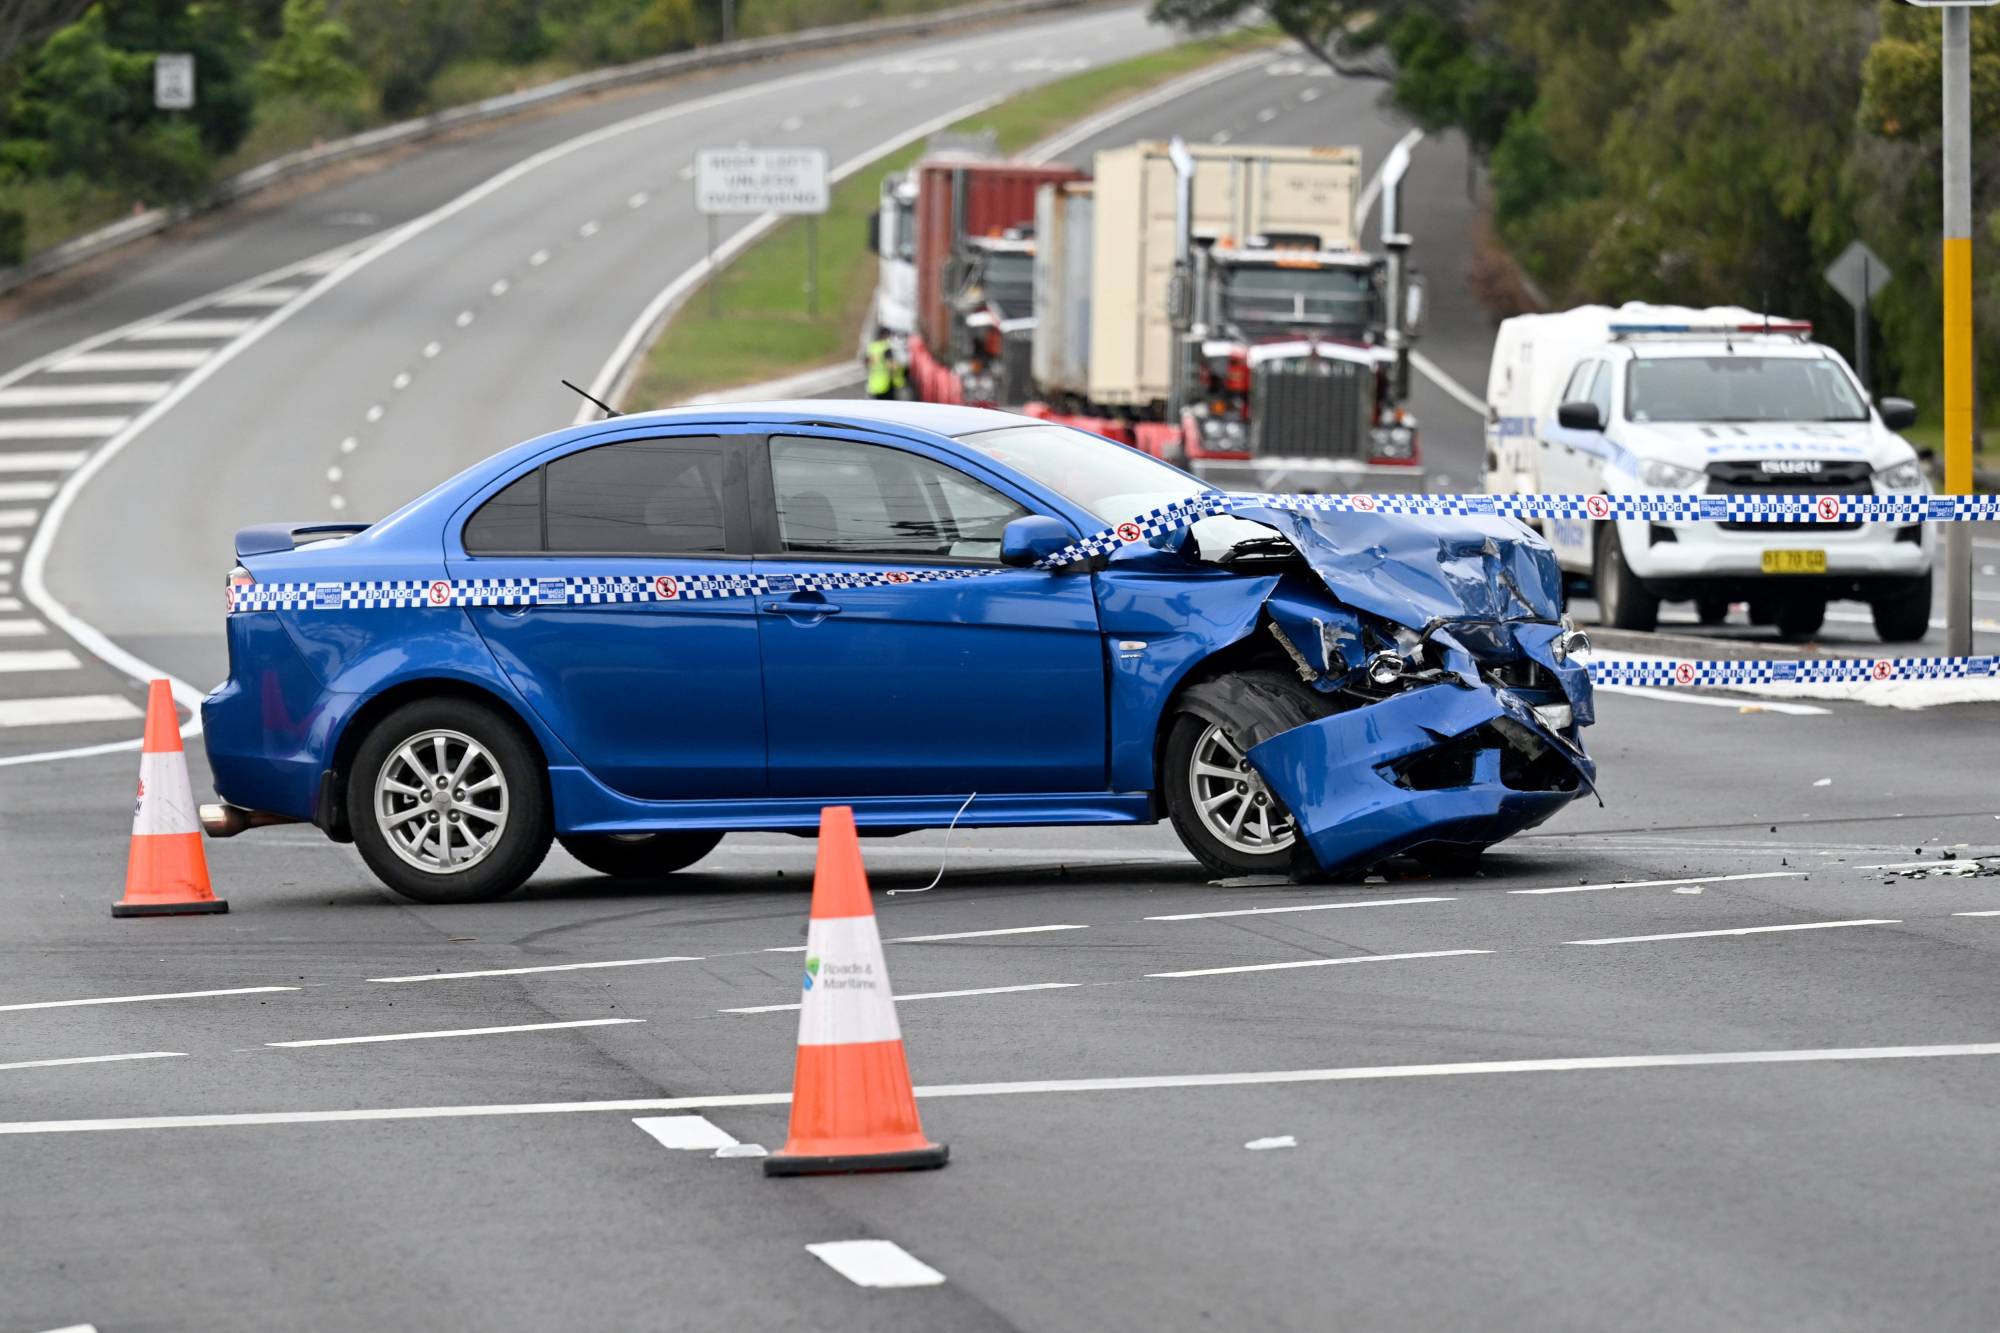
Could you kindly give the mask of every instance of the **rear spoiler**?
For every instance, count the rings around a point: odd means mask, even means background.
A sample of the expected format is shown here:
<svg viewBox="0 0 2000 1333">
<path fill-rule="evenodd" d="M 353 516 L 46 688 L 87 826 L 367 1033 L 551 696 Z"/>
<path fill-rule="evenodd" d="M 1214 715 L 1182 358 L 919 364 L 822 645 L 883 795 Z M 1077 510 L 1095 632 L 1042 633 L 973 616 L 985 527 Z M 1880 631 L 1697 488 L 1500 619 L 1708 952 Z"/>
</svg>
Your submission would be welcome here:
<svg viewBox="0 0 2000 1333">
<path fill-rule="evenodd" d="M 372 525 L 367 522 L 326 522 L 286 523 L 282 522 L 256 525 L 239 530 L 234 538 L 235 554 L 241 558 L 294 550 L 302 541 L 311 541 L 350 536 L 360 533 Z"/>
</svg>

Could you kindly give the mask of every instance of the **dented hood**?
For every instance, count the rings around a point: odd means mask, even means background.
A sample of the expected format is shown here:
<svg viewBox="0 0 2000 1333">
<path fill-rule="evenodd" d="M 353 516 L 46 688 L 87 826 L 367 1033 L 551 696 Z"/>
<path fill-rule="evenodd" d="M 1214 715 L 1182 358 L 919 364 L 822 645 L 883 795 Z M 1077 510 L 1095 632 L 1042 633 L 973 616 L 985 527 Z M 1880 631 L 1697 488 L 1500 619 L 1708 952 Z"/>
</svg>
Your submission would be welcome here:
<svg viewBox="0 0 2000 1333">
<path fill-rule="evenodd" d="M 1285 536 L 1337 596 L 1348 605 L 1420 631 L 1436 620 L 1555 620 L 1561 616 L 1561 575 L 1549 545 L 1516 520 L 1487 516 L 1412 516 L 1349 512 L 1301 512 L 1259 507 L 1234 511 L 1237 517 L 1271 526 Z"/>
</svg>

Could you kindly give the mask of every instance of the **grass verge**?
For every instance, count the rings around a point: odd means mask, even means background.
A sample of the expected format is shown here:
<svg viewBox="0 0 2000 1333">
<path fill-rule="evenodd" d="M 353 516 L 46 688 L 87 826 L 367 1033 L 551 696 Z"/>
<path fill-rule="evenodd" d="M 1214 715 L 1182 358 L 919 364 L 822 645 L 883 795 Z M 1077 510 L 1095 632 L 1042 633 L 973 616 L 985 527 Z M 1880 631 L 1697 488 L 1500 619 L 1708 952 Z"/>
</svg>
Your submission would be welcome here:
<svg viewBox="0 0 2000 1333">
<path fill-rule="evenodd" d="M 907 168 L 923 154 L 921 143 L 876 160 L 834 188 L 828 212 L 820 218 L 820 296 L 818 317 L 806 314 L 807 227 L 803 219 L 789 219 L 716 276 L 721 316 L 710 316 L 708 287 L 691 294 L 650 350 L 626 400 L 635 410 L 666 405 L 694 395 L 807 370 L 853 354 L 857 330 L 867 314 L 876 281 L 876 264 L 863 248 L 868 218 L 875 209 L 883 174 Z M 1275 37 L 1263 30 L 1245 30 L 1182 45 L 1093 69 L 1022 93 L 950 127 L 952 132 L 994 132 L 1002 153 L 1014 154 L 1074 123 L 1148 89 L 1216 61 L 1272 42 Z"/>
</svg>

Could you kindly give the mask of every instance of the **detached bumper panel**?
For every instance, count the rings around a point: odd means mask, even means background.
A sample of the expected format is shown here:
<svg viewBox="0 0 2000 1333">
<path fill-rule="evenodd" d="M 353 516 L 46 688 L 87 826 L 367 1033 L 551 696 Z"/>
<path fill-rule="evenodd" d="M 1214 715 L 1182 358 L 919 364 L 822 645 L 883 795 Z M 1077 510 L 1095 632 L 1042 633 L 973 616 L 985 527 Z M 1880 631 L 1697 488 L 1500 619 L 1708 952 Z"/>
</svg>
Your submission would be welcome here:
<svg viewBox="0 0 2000 1333">
<path fill-rule="evenodd" d="M 1542 822 L 1589 788 L 1595 768 L 1521 725 L 1524 706 L 1487 686 L 1436 685 L 1297 727 L 1250 749 L 1247 759 L 1289 809 L 1318 866 L 1330 874 L 1358 869 L 1429 843 L 1488 846 Z"/>
</svg>

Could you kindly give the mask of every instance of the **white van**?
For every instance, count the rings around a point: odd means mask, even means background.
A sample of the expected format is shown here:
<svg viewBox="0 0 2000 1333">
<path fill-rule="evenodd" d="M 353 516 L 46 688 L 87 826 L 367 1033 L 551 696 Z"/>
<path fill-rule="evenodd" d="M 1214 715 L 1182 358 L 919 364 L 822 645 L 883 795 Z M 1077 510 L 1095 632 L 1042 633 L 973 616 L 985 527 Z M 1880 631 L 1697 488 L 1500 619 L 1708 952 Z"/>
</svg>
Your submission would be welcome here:
<svg viewBox="0 0 2000 1333">
<path fill-rule="evenodd" d="M 1930 486 L 1914 449 L 1895 432 L 1914 423 L 1915 407 L 1892 397 L 1872 407 L 1848 365 L 1833 351 L 1811 341 L 1811 326 L 1732 307 L 1701 309 L 1628 303 L 1507 319 L 1500 327 L 1490 370 L 1485 481 L 1489 491 L 1518 493 L 1921 494 Z M 1748 600 L 1753 620 L 1799 638 L 1818 632 L 1829 600 L 1854 598 L 1870 605 L 1877 634 L 1888 643 L 1920 640 L 1929 627 L 1934 536 L 1926 524 L 1542 521 L 1565 571 L 1591 576 L 1606 625 L 1652 630 L 1662 601 L 1693 601 L 1703 624 L 1720 623 L 1733 600 Z"/>
</svg>

